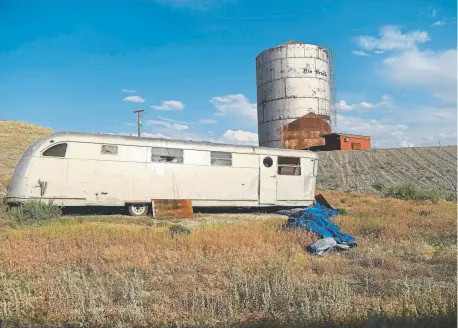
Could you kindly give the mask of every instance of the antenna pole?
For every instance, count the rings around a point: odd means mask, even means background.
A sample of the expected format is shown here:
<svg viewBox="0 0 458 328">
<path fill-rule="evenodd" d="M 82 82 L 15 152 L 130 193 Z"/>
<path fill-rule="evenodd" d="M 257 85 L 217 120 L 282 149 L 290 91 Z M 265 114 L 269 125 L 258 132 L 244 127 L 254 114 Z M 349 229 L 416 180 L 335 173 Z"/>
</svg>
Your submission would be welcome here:
<svg viewBox="0 0 458 328">
<path fill-rule="evenodd" d="M 137 119 L 138 133 L 138 137 L 142 136 L 141 135 L 141 113 L 145 111 L 143 110 L 137 110 L 133 112 L 136 113 L 137 113 Z"/>
</svg>

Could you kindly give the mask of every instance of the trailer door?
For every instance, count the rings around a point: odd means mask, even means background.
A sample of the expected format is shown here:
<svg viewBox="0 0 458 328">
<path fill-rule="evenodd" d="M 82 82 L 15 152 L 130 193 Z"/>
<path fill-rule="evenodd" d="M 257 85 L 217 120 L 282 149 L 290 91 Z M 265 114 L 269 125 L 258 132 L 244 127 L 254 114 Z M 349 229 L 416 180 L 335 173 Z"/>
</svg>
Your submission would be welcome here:
<svg viewBox="0 0 458 328">
<path fill-rule="evenodd" d="M 66 161 L 67 143 L 59 143 L 50 147 L 43 151 L 40 157 L 40 172 L 38 180 L 41 181 L 28 181 L 28 184 L 34 184 L 34 189 L 33 197 L 43 197 L 43 199 L 51 199 L 55 200 L 55 204 L 59 204 L 63 199 L 67 198 L 66 191 L 66 185 L 67 165 Z"/>
<path fill-rule="evenodd" d="M 267 205 L 275 205 L 277 200 L 277 156 L 259 155 L 260 164 L 259 162 L 260 171 L 259 178 L 259 203 Z"/>
</svg>

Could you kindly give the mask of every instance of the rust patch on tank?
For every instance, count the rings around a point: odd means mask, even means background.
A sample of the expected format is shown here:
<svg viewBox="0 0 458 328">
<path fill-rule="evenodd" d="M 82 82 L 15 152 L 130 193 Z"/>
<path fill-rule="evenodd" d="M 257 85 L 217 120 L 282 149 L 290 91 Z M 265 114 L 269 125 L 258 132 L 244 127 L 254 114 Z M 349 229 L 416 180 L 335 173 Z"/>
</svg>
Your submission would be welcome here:
<svg viewBox="0 0 458 328">
<path fill-rule="evenodd" d="M 291 149 L 302 149 L 314 146 L 322 146 L 326 143 L 324 139 L 319 135 L 333 132 L 330 125 L 330 117 L 326 115 L 321 115 L 313 113 L 309 113 L 280 128 L 281 140 L 281 147 Z"/>
<path fill-rule="evenodd" d="M 152 207 L 154 211 L 153 216 L 157 218 L 164 217 L 184 217 L 189 218 L 193 216 L 192 200 L 182 200 L 168 199 L 166 200 L 162 199 L 160 200 L 152 200 Z"/>
</svg>

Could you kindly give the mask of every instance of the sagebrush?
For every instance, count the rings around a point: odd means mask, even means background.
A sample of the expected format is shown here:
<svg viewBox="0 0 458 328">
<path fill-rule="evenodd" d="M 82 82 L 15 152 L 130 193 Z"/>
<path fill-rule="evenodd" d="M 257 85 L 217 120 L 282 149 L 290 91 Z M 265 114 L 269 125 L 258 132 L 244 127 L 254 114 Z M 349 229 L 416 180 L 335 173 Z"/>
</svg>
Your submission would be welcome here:
<svg viewBox="0 0 458 328">
<path fill-rule="evenodd" d="M 420 201 L 429 200 L 433 202 L 437 202 L 441 200 L 445 200 L 449 201 L 453 200 L 452 194 L 445 193 L 437 189 L 422 189 L 417 185 L 412 183 L 390 186 L 386 187 L 384 183 L 378 181 L 373 184 L 373 188 L 380 192 L 383 197 L 395 198 L 399 199 L 408 200 L 418 200 Z"/>
<path fill-rule="evenodd" d="M 10 216 L 19 222 L 38 221 L 54 219 L 60 217 L 62 212 L 61 207 L 54 205 L 52 201 L 46 202 L 39 200 L 30 200 L 19 205 L 10 207 L 7 211 Z"/>
</svg>

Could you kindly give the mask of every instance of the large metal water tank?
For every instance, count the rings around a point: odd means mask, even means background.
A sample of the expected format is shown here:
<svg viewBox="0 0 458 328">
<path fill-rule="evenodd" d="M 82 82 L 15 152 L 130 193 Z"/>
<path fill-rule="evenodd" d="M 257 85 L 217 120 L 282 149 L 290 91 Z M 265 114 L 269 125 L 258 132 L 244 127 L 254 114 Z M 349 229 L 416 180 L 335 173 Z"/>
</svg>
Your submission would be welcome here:
<svg viewBox="0 0 458 328">
<path fill-rule="evenodd" d="M 278 46 L 261 52 L 256 58 L 257 102 L 259 144 L 266 147 L 304 149 L 313 146 L 324 145 L 324 141 L 320 134 L 331 132 L 331 97 L 332 72 L 330 68 L 330 61 L 331 57 L 327 49 L 316 45 L 306 44 L 294 41 L 289 41 Z"/>
</svg>

